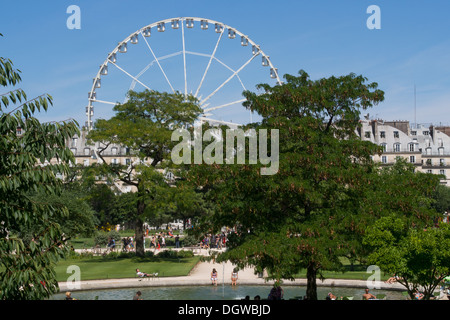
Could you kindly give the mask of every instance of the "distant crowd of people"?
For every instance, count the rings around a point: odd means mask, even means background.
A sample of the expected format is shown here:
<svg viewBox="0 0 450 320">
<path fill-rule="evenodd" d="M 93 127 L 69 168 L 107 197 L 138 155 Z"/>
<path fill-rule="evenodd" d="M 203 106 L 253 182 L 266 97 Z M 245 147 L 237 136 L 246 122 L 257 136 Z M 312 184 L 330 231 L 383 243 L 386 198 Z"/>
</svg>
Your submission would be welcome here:
<svg viewBox="0 0 450 320">
<path fill-rule="evenodd" d="M 143 238 L 144 248 L 150 248 L 159 249 L 167 247 L 166 239 L 169 238 L 174 239 L 175 248 L 181 248 L 180 235 L 178 234 L 174 234 L 172 229 L 168 227 L 167 231 L 158 232 L 152 235 L 149 234 L 149 229 L 145 229 Z M 228 238 L 232 231 L 223 232 L 204 235 L 200 242 L 200 247 L 203 249 L 220 249 L 225 248 L 228 240 Z M 125 252 L 130 252 L 135 250 L 135 242 L 136 236 L 132 237 L 125 237 L 121 239 L 122 245 L 122 250 Z M 114 251 L 116 244 L 116 240 L 113 238 L 109 238 L 107 246 L 108 250 Z"/>
<path fill-rule="evenodd" d="M 228 239 L 228 237 L 227 233 L 223 232 L 222 233 L 216 234 L 208 234 L 204 236 L 200 244 L 201 248 L 206 249 L 210 249 L 214 248 L 217 249 L 221 249 L 225 247 Z"/>
</svg>

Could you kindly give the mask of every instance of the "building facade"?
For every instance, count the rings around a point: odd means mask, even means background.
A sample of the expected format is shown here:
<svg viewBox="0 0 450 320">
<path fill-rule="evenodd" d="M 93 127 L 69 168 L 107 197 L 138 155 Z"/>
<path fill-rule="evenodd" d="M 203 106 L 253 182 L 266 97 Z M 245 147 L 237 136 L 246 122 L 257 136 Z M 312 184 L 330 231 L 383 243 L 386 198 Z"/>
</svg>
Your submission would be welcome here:
<svg viewBox="0 0 450 320">
<path fill-rule="evenodd" d="M 374 156 L 374 161 L 380 162 L 384 165 L 391 165 L 396 162 L 397 157 L 402 157 L 415 166 L 417 170 L 427 173 L 442 175 L 441 183 L 450 186 L 450 127 L 435 127 L 431 125 L 416 124 L 412 125 L 407 121 L 394 121 L 372 120 L 361 120 L 361 127 L 358 131 L 358 135 L 364 140 L 370 141 L 382 147 L 384 151 L 380 156 Z"/>
<path fill-rule="evenodd" d="M 422 124 L 412 125 L 407 121 L 390 121 L 365 119 L 360 121 L 361 125 L 357 132 L 361 139 L 369 141 L 383 147 L 383 154 L 374 156 L 374 160 L 384 165 L 392 165 L 400 156 L 415 166 L 416 170 L 427 173 L 442 175 L 441 183 L 450 187 L 450 127 L 436 127 Z M 75 136 L 66 142 L 75 157 L 75 164 L 80 164 L 88 166 L 102 161 L 98 156 L 98 150 L 106 147 L 98 141 L 92 145 L 88 144 L 86 139 L 87 131 L 81 131 L 79 136 Z M 110 144 L 102 153 L 103 158 L 107 164 L 120 164 L 128 166 L 140 160 L 130 152 L 129 148 L 118 145 Z M 134 191 L 132 187 L 120 184 L 120 189 L 124 192 Z"/>
</svg>

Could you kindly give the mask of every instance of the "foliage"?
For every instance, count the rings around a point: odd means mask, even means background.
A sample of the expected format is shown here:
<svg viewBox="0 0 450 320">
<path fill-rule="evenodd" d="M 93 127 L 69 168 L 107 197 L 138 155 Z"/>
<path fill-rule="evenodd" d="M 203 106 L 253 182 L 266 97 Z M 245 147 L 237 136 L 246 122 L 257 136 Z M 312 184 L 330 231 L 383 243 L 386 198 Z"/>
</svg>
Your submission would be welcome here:
<svg viewBox="0 0 450 320">
<path fill-rule="evenodd" d="M 446 213 L 444 212 L 450 213 L 450 188 L 446 186 L 442 185 L 439 185 L 436 189 L 436 191 L 432 198 L 436 201 L 433 205 L 433 206 L 436 210 L 437 211 L 441 213 Z"/>
<path fill-rule="evenodd" d="M 147 217 L 167 212 L 171 206 L 168 197 L 169 190 L 173 184 L 169 176 L 171 164 L 170 154 L 172 147 L 176 144 L 171 139 L 173 131 L 177 129 L 192 126 L 202 110 L 198 105 L 198 100 L 191 95 L 186 96 L 178 92 L 174 93 L 169 93 L 146 90 L 142 92 L 129 91 L 127 103 L 118 104 L 114 107 L 115 115 L 109 120 L 98 119 L 88 136 L 89 140 L 99 142 L 104 146 L 98 153 L 103 163 L 102 168 L 115 178 L 137 189 L 134 213 L 130 217 L 135 224 L 136 242 L 136 255 L 144 255 L 143 238 L 143 223 Z M 111 143 L 129 147 L 132 155 L 137 156 L 140 160 L 128 166 L 118 165 L 107 165 L 103 157 L 103 152 Z M 146 160 L 150 161 L 149 165 L 144 164 Z"/>
<path fill-rule="evenodd" d="M 182 241 L 182 244 L 184 247 L 193 246 L 197 245 L 200 241 L 198 237 L 192 235 L 188 235 L 184 237 L 183 237 L 181 241 Z"/>
<path fill-rule="evenodd" d="M 108 232 L 101 231 L 97 232 L 94 238 L 94 244 L 97 245 L 104 246 L 108 244 L 110 239 L 114 239 L 116 242 L 116 246 L 122 238 L 119 232 L 115 230 L 112 230 Z"/>
<path fill-rule="evenodd" d="M 174 250 L 165 250 L 158 253 L 157 257 L 163 259 L 169 259 L 188 258 L 193 257 L 194 255 L 192 251 L 188 250 L 172 251 Z"/>
<path fill-rule="evenodd" d="M 52 98 L 45 94 L 29 100 L 22 89 L 13 89 L 1 95 L 0 106 L 0 215 L 1 219 L 0 236 L 0 299 L 43 299 L 58 291 L 54 268 L 57 261 L 67 253 L 68 249 L 65 242 L 65 236 L 59 224 L 55 222 L 68 214 L 67 208 L 47 203 L 45 197 L 36 202 L 29 196 L 31 192 L 41 192 L 51 197 L 60 191 L 61 180 L 55 177 L 68 172 L 68 162 L 73 159 L 70 150 L 65 147 L 65 139 L 72 136 L 78 131 L 76 123 L 72 121 L 57 123 L 41 123 L 33 114 L 45 110 L 52 104 Z M 4 87 L 17 85 L 21 80 L 20 71 L 15 69 L 10 59 L 0 58 L 0 85 Z M 20 234 L 21 229 L 34 230 L 31 241 L 24 241 Z M 59 163 L 51 164 L 52 159 L 57 159 Z M 23 132 L 18 132 L 19 127 Z"/>
<path fill-rule="evenodd" d="M 208 232 L 227 226 L 236 227 L 236 236 L 229 237 L 228 250 L 219 256 L 218 260 L 230 260 L 240 266 L 253 265 L 260 271 L 265 269 L 271 277 L 277 280 L 291 278 L 302 268 L 306 268 L 308 276 L 307 296 L 312 299 L 316 298 L 316 276 L 323 270 L 339 270 L 343 267 L 338 258 L 343 254 L 360 219 L 360 187 L 367 183 L 368 176 L 375 170 L 371 155 L 381 152 L 379 147 L 369 142 L 361 141 L 356 134 L 359 124 L 360 112 L 382 101 L 385 96 L 375 83 L 366 83 L 366 78 L 352 74 L 344 76 L 311 80 L 306 72 L 301 71 L 298 77 L 285 75 L 286 82 L 272 87 L 266 84 L 259 85 L 257 89 L 263 89 L 264 93 L 243 92 L 247 100 L 243 105 L 264 117 L 261 123 L 248 126 L 257 129 L 279 129 L 279 171 L 276 175 L 264 176 L 260 174 L 261 162 L 257 165 L 196 165 L 191 171 L 190 180 L 202 190 L 208 190 L 209 196 L 217 202 L 217 213 L 202 220 L 200 232 Z"/>
<path fill-rule="evenodd" d="M 379 219 L 374 225 L 368 228 L 368 232 L 364 239 L 364 244 L 374 249 L 369 256 L 369 261 L 378 266 L 384 271 L 398 276 L 397 282 L 405 286 L 411 298 L 414 299 L 414 294 L 418 289 L 423 290 L 424 299 L 430 299 L 435 289 L 450 272 L 450 252 L 448 249 L 450 245 L 450 225 L 443 223 L 439 224 L 438 227 L 422 228 L 412 228 L 407 225 L 406 220 L 395 215 L 390 215 Z"/>
<path fill-rule="evenodd" d="M 46 195 L 42 191 L 34 193 L 30 196 L 32 200 L 37 202 L 41 199 L 46 199 L 46 202 L 56 207 L 67 207 L 68 215 L 63 217 L 55 217 L 55 222 L 60 225 L 65 235 L 69 238 L 73 238 L 80 235 L 83 236 L 88 236 L 93 235 L 97 221 L 95 217 L 95 213 L 89 204 L 85 199 L 85 195 L 78 189 L 65 185 L 62 189 L 60 194 L 56 195 Z"/>
</svg>

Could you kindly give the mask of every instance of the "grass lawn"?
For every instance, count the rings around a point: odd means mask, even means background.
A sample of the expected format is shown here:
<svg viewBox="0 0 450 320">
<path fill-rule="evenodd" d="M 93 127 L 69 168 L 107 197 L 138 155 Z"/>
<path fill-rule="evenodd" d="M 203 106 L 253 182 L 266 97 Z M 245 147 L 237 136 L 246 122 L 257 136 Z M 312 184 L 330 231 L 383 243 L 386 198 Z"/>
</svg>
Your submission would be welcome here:
<svg viewBox="0 0 450 320">
<path fill-rule="evenodd" d="M 149 273 L 153 273 L 157 272 L 160 276 L 186 276 L 199 261 L 200 257 L 194 257 L 175 259 L 161 259 L 156 257 L 142 258 L 132 257 L 134 258 L 114 258 L 96 257 L 80 258 L 61 260 L 55 269 L 57 276 L 57 281 L 62 282 L 67 280 L 71 273 L 67 273 L 67 268 L 72 265 L 79 266 L 81 273 L 81 280 L 111 279 L 126 278 L 134 278 L 136 274 L 136 268 L 139 268 L 142 272 Z"/>
</svg>

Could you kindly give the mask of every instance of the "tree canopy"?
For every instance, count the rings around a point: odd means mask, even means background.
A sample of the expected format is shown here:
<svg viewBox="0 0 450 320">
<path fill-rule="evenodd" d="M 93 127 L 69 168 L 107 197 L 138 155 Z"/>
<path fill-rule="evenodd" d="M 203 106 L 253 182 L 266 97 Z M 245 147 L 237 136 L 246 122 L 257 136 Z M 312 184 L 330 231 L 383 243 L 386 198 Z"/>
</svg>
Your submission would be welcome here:
<svg viewBox="0 0 450 320">
<path fill-rule="evenodd" d="M 352 74 L 344 76 L 311 80 L 306 72 L 300 71 L 298 76 L 285 75 L 286 83 L 274 86 L 262 84 L 257 87 L 265 92 L 259 94 L 248 91 L 244 92 L 246 99 L 245 106 L 263 117 L 263 122 L 247 126 L 257 129 L 279 129 L 279 172 L 273 175 L 263 176 L 258 172 L 262 164 L 226 165 L 207 165 L 195 166 L 191 171 L 191 181 L 200 188 L 210 190 L 211 199 L 217 202 L 217 212 L 204 220 L 200 229 L 204 231 L 232 225 L 236 230 L 236 236 L 231 239 L 229 249 L 216 259 L 230 260 L 240 266 L 253 265 L 258 271 L 267 270 L 270 279 L 291 279 L 303 268 L 307 269 L 308 284 L 307 295 L 310 299 L 317 299 L 316 278 L 320 270 L 336 270 L 342 267 L 338 258 L 346 247 L 347 234 L 354 232 L 360 218 L 361 200 L 358 189 L 368 183 L 368 177 L 375 169 L 371 156 L 382 151 L 379 147 L 369 142 L 363 141 L 356 135 L 361 111 L 383 101 L 384 95 L 375 83 L 366 83 L 366 78 Z"/>
<path fill-rule="evenodd" d="M 436 288 L 450 272 L 450 253 L 448 249 L 450 245 L 450 229 L 448 224 L 442 223 L 435 227 L 424 228 L 420 227 L 412 228 L 400 217 L 393 214 L 379 219 L 374 225 L 369 227 L 366 235 L 364 239 L 364 244 L 371 248 L 371 252 L 369 256 L 369 261 L 377 265 L 384 271 L 397 276 L 397 282 L 401 284 L 406 288 L 411 299 L 414 299 L 414 294 L 420 290 L 424 295 L 424 299 L 429 300 Z"/>
<path fill-rule="evenodd" d="M 67 208 L 63 206 L 54 206 L 44 198 L 37 200 L 30 197 L 31 192 L 42 192 L 50 196 L 59 193 L 62 181 L 55 176 L 68 172 L 68 162 L 73 159 L 71 151 L 65 146 L 65 139 L 74 135 L 78 130 L 76 122 L 72 121 L 42 123 L 33 115 L 37 112 L 47 110 L 52 103 L 52 97 L 46 94 L 29 100 L 23 89 L 17 88 L 9 91 L 1 95 L 0 106 L 0 275 L 0 299 L 41 299 L 49 296 L 58 290 L 54 269 L 55 263 L 63 256 L 67 249 L 65 238 L 60 225 L 55 222 L 55 218 L 67 216 Z M 14 68 L 12 62 L 5 58 L 0 58 L 0 85 L 4 87 L 17 85 L 21 80 L 20 71 Z M 30 240 L 22 238 L 20 232 L 24 228 L 34 231 Z M 56 159 L 57 163 L 50 163 Z"/>
<path fill-rule="evenodd" d="M 94 127 L 89 133 L 88 137 L 90 141 L 99 142 L 102 146 L 99 151 L 99 156 L 103 163 L 104 168 L 117 179 L 136 188 L 136 209 L 134 217 L 136 237 L 136 255 L 144 255 L 143 238 L 143 223 L 146 217 L 150 217 L 156 213 L 171 211 L 170 188 L 175 184 L 170 174 L 172 166 L 170 153 L 175 143 L 171 139 L 173 130 L 192 126 L 203 110 L 198 106 L 198 101 L 191 95 L 186 96 L 180 93 L 169 93 L 145 90 L 141 92 L 129 91 L 127 102 L 114 106 L 115 115 L 109 120 L 100 119 L 95 122 Z M 102 152 L 111 144 L 117 144 L 128 147 L 132 156 L 136 156 L 139 160 L 127 166 L 121 165 L 107 165 Z"/>
</svg>

